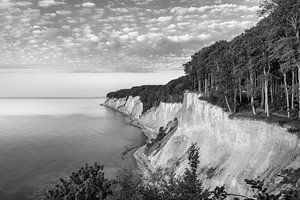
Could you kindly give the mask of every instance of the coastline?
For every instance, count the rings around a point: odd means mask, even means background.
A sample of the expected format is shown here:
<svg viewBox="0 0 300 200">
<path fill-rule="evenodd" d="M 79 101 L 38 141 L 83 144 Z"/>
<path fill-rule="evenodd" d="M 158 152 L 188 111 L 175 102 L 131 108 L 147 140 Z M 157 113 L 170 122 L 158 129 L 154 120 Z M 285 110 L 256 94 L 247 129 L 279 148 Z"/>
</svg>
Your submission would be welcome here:
<svg viewBox="0 0 300 200">
<path fill-rule="evenodd" d="M 166 169 L 174 168 L 179 175 L 183 172 L 187 164 L 186 159 L 186 151 L 192 142 L 197 142 L 202 150 L 200 153 L 201 159 L 200 171 L 199 176 L 204 182 L 205 187 L 213 187 L 222 185 L 226 185 L 229 191 L 247 195 L 251 193 L 244 183 L 244 178 L 251 178 L 259 176 L 266 180 L 266 184 L 272 189 L 276 189 L 273 177 L 280 169 L 297 168 L 299 160 L 297 156 L 300 147 L 297 136 L 288 132 L 286 127 L 280 126 L 262 121 L 244 119 L 232 118 L 221 108 L 199 99 L 199 94 L 193 93 L 185 93 L 182 105 L 174 104 L 162 103 L 157 107 L 153 108 L 142 115 L 142 103 L 138 97 L 108 98 L 103 106 L 122 113 L 130 118 L 130 124 L 140 128 L 149 140 L 157 134 L 159 127 L 165 126 L 171 119 L 178 118 L 180 122 L 177 131 L 169 140 L 168 144 L 163 146 L 155 153 L 148 155 L 146 148 L 147 146 L 143 145 L 134 152 L 134 157 L 138 165 L 139 170 L 146 176 L 153 172 L 159 167 Z M 249 165 L 253 168 L 249 171 Z"/>
<path fill-rule="evenodd" d="M 138 169 L 143 175 L 147 175 L 155 170 L 151 166 L 150 161 L 147 159 L 145 154 L 144 153 L 147 142 L 153 138 L 156 138 L 156 134 L 157 135 L 154 131 L 138 122 L 134 117 L 117 109 L 107 105 L 106 106 L 105 102 L 99 105 L 107 108 L 125 115 L 126 116 L 130 119 L 130 123 L 128 123 L 128 124 L 136 127 L 140 129 L 141 129 L 142 133 L 146 138 L 145 143 L 139 147 L 135 149 L 133 153 L 132 152 L 133 158 L 134 158 L 137 165 Z"/>
</svg>

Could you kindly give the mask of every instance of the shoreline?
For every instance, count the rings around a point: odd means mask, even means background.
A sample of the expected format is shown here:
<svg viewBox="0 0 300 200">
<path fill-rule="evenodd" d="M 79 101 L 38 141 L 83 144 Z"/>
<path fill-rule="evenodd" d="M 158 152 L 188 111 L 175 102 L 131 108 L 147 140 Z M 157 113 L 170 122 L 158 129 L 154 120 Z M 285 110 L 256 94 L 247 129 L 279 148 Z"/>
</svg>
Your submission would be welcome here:
<svg viewBox="0 0 300 200">
<path fill-rule="evenodd" d="M 173 142 L 175 144 L 169 146 L 162 150 L 163 156 L 148 155 L 147 145 L 143 145 L 133 153 L 135 160 L 138 164 L 138 168 L 144 176 L 148 177 L 154 172 L 156 168 L 163 165 L 169 168 L 173 168 L 180 174 L 185 166 L 184 159 L 184 151 L 190 142 L 198 141 L 202 142 L 200 146 L 204 149 L 201 172 L 201 179 L 203 179 L 206 187 L 216 186 L 222 184 L 229 188 L 229 192 L 238 192 L 242 194 L 246 194 L 250 192 L 244 182 L 245 173 L 249 173 L 249 164 L 256 170 L 246 176 L 251 177 L 259 176 L 266 180 L 266 184 L 273 188 L 274 184 L 272 177 L 277 170 L 296 166 L 298 161 L 295 156 L 298 150 L 298 140 L 297 135 L 288 131 L 289 127 L 285 123 L 281 124 L 269 123 L 264 120 L 257 120 L 235 116 L 231 116 L 219 107 L 212 105 L 208 102 L 199 100 L 197 94 L 191 93 L 186 93 L 184 97 L 185 101 L 182 105 L 180 118 L 182 127 Z M 143 133 L 149 140 L 158 132 L 150 126 L 159 127 L 161 123 L 166 121 L 165 118 L 178 115 L 177 110 L 174 115 L 174 105 L 163 104 L 148 115 L 142 114 L 141 109 L 141 103 L 138 98 L 129 97 L 127 98 L 107 98 L 106 102 L 102 105 L 108 108 L 121 113 L 129 117 L 130 121 L 128 123 L 141 129 Z M 267 161 L 263 166 L 258 163 L 251 163 L 249 159 L 263 159 Z M 223 163 L 219 164 L 215 161 L 222 161 L 221 158 L 228 155 L 228 159 L 229 166 Z M 166 164 L 166 159 L 171 159 L 176 158 L 178 162 Z M 174 153 L 174 148 L 181 147 L 181 153 Z M 276 157 L 270 157 L 269 151 L 273 151 Z M 178 139 L 183 139 L 185 143 L 178 143 Z M 242 167 L 236 170 L 237 163 Z M 197 135 L 190 135 L 197 130 Z M 254 138 L 258 138 L 260 142 L 256 142 Z M 219 148 L 220 150 L 215 152 L 214 148 Z M 228 174 L 234 178 L 228 179 Z M 238 151 L 243 148 L 247 150 Z M 254 155 L 248 152 L 254 152 Z M 182 164 L 179 167 L 177 163 Z M 155 126 L 158 122 L 159 126 Z M 266 148 L 264 144 L 268 144 Z"/>
<path fill-rule="evenodd" d="M 145 154 L 144 153 L 144 152 L 147 142 L 156 136 L 156 133 L 149 128 L 139 123 L 135 118 L 130 115 L 119 110 L 111 107 L 105 104 L 105 102 L 99 105 L 102 106 L 112 110 L 120 113 L 126 116 L 130 119 L 130 122 L 127 124 L 134 126 L 138 128 L 142 131 L 142 133 L 146 138 L 146 140 L 144 144 L 134 150 L 132 154 L 135 161 L 137 165 L 138 169 L 143 175 L 147 175 L 153 171 L 154 171 L 153 167 L 151 167 L 150 163 Z"/>
</svg>

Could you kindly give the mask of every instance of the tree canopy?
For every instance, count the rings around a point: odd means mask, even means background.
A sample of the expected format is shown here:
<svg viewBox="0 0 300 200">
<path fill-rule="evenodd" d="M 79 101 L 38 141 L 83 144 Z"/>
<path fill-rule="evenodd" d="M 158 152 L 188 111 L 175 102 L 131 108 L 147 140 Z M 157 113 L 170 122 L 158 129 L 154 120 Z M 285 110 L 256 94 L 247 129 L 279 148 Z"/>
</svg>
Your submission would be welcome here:
<svg viewBox="0 0 300 200">
<path fill-rule="evenodd" d="M 218 41 L 211 45 L 203 48 L 191 56 L 191 60 L 183 65 L 186 75 L 190 77 L 193 89 L 203 93 L 208 97 L 218 99 L 220 105 L 230 111 L 236 111 L 236 106 L 245 103 L 251 102 L 253 113 L 256 114 L 257 101 L 260 103 L 268 117 L 270 113 L 269 107 L 276 109 L 277 102 L 287 102 L 279 108 L 284 109 L 290 118 L 290 111 L 293 110 L 296 116 L 296 106 L 298 106 L 298 112 L 300 117 L 299 99 L 300 101 L 300 87 L 299 83 L 300 71 L 299 35 L 300 21 L 300 2 L 297 0 L 266 0 L 261 5 L 260 15 L 264 17 L 255 26 L 247 30 L 230 41 Z M 283 98 L 274 102 L 275 96 Z M 298 92 L 295 88 L 298 87 Z M 298 73 L 298 80 L 296 79 Z"/>
</svg>

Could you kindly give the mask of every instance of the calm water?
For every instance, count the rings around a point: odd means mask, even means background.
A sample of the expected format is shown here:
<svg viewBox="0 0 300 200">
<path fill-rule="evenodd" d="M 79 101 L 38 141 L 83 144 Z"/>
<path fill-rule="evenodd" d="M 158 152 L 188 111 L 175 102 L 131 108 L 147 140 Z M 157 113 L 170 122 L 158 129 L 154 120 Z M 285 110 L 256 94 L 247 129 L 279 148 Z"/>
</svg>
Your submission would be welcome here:
<svg viewBox="0 0 300 200">
<path fill-rule="evenodd" d="M 0 73 L 0 200 L 24 200 L 26 196 L 41 188 L 47 187 L 57 181 L 59 177 L 66 176 L 86 163 L 101 162 L 105 167 L 107 174 L 112 176 L 120 165 L 134 166 L 134 160 L 128 155 L 129 159 L 122 160 L 120 155 L 126 146 L 135 146 L 141 144 L 144 138 L 140 130 L 126 124 L 129 119 L 119 114 L 98 105 L 105 99 L 3 99 L 9 97 L 87 97 L 104 97 L 107 92 L 144 84 L 164 84 L 173 79 L 183 75 L 183 71 L 170 71 L 157 73 L 4 73 Z"/>
<path fill-rule="evenodd" d="M 39 189 L 50 185 L 57 181 L 59 177 L 66 176 L 86 163 L 91 163 L 97 161 L 104 165 L 107 173 L 110 177 L 121 165 L 136 167 L 132 157 L 122 160 L 119 154 L 124 150 L 125 146 L 134 146 L 142 143 L 145 139 L 140 130 L 127 124 L 129 119 L 119 113 L 114 112 L 98 105 L 105 99 L 0 99 L 0 200 L 23 200 L 30 194 Z"/>
</svg>

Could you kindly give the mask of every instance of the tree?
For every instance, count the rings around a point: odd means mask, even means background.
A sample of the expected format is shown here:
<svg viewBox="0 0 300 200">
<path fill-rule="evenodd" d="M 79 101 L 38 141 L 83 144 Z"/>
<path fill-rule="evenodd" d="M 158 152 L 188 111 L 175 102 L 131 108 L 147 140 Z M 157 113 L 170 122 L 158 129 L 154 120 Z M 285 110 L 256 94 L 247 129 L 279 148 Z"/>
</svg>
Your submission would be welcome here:
<svg viewBox="0 0 300 200">
<path fill-rule="evenodd" d="M 265 0 L 261 5 L 262 10 L 261 11 L 261 16 L 268 15 L 271 20 L 272 20 L 271 23 L 275 26 L 280 26 L 284 28 L 286 37 L 291 37 L 289 36 L 295 37 L 296 41 L 296 60 L 298 71 L 298 80 L 300 84 L 300 3 L 298 0 Z M 300 85 L 299 83 L 298 90 L 299 94 L 298 95 L 298 101 L 300 105 L 300 86 Z M 298 116 L 300 117 L 300 106 L 299 107 L 299 112 Z"/>
<path fill-rule="evenodd" d="M 61 200 L 65 199 L 76 200 L 86 200 L 90 199 L 97 200 L 105 199 L 112 194 L 111 188 L 111 182 L 106 178 L 105 178 L 103 170 L 103 166 L 96 163 L 92 166 L 86 165 L 80 169 L 76 172 L 73 172 L 71 176 L 67 179 L 60 178 L 60 184 L 56 184 L 54 188 L 48 191 L 48 195 L 44 199 L 55 200 Z"/>
<path fill-rule="evenodd" d="M 175 185 L 175 190 L 172 190 L 176 193 L 175 194 L 171 196 L 177 197 L 174 199 L 183 200 L 187 200 L 185 199 L 194 200 L 203 199 L 207 198 L 209 194 L 208 191 L 203 189 L 202 183 L 198 178 L 198 173 L 197 173 L 199 162 L 200 164 L 199 157 L 199 149 L 194 142 L 189 149 L 188 153 L 189 167 L 185 171 L 182 177 L 180 177 L 175 181 L 177 182 Z"/>
<path fill-rule="evenodd" d="M 236 74 L 238 74 L 239 82 L 241 82 L 244 74 L 248 76 L 245 80 L 250 80 L 249 81 L 245 83 L 248 84 L 248 88 L 250 88 L 250 101 L 253 114 L 256 115 L 256 112 L 254 100 L 256 92 L 255 93 L 254 74 L 256 73 L 254 59 L 255 61 L 256 52 L 255 43 L 253 34 L 251 30 L 247 30 L 246 33 L 236 37 L 232 42 L 233 54 L 236 55 L 237 59 L 236 64 L 237 69 L 236 70 Z M 242 92 L 240 88 L 240 100 L 242 97 Z"/>
<path fill-rule="evenodd" d="M 264 186 L 264 182 L 258 179 L 252 180 L 245 179 L 246 184 L 255 192 L 252 198 L 243 195 L 235 194 L 226 192 L 225 186 L 218 186 L 212 190 L 204 189 L 202 185 L 202 181 L 198 179 L 198 167 L 200 162 L 199 157 L 199 149 L 194 142 L 188 150 L 188 161 L 189 166 L 182 176 L 176 176 L 173 169 L 168 173 L 163 169 L 158 170 L 152 178 L 146 179 L 137 173 L 129 169 L 121 169 L 117 174 L 115 179 L 109 181 L 104 177 L 103 167 L 96 163 L 92 166 L 87 165 L 76 172 L 73 172 L 69 179 L 61 179 L 59 183 L 42 199 L 49 200 L 95 200 L 99 199 L 114 200 L 203 200 L 224 200 L 228 197 L 232 197 L 236 200 L 277 200 L 281 199 L 288 200 L 299 200 L 300 194 L 300 168 L 296 169 L 286 169 L 277 175 L 283 178 L 280 182 L 278 186 L 284 186 L 282 190 L 275 194 L 269 193 L 267 188 Z"/>
<path fill-rule="evenodd" d="M 289 92 L 287 80 L 287 74 L 291 72 L 292 72 L 292 91 L 291 89 L 292 94 L 291 103 L 292 107 L 291 108 L 294 109 L 294 77 L 294 70 L 296 67 L 296 56 L 295 45 L 295 41 L 293 37 L 284 37 L 275 42 L 272 48 L 273 54 L 273 58 L 277 60 L 280 66 L 280 71 L 282 72 L 284 79 L 284 85 L 286 97 L 287 114 L 290 119 L 290 108 Z"/>
<path fill-rule="evenodd" d="M 124 199 L 137 200 L 141 199 L 138 188 L 142 183 L 142 178 L 139 174 L 135 172 L 130 169 L 120 169 L 117 173 L 117 174 L 115 178 L 112 182 L 112 190 L 113 194 L 110 198 L 114 200 L 122 200 Z"/>
<path fill-rule="evenodd" d="M 270 116 L 269 105 L 269 82 L 271 70 L 270 55 L 270 44 L 272 44 L 272 39 L 271 35 L 269 31 L 271 28 L 269 23 L 268 22 L 269 18 L 264 18 L 266 19 L 261 20 L 258 25 L 254 27 L 254 38 L 256 42 L 256 47 L 259 54 L 257 55 L 261 55 L 261 61 L 263 74 L 262 78 L 264 83 L 264 97 L 265 103 L 264 101 L 265 108 L 265 112 L 268 118 Z"/>
</svg>

